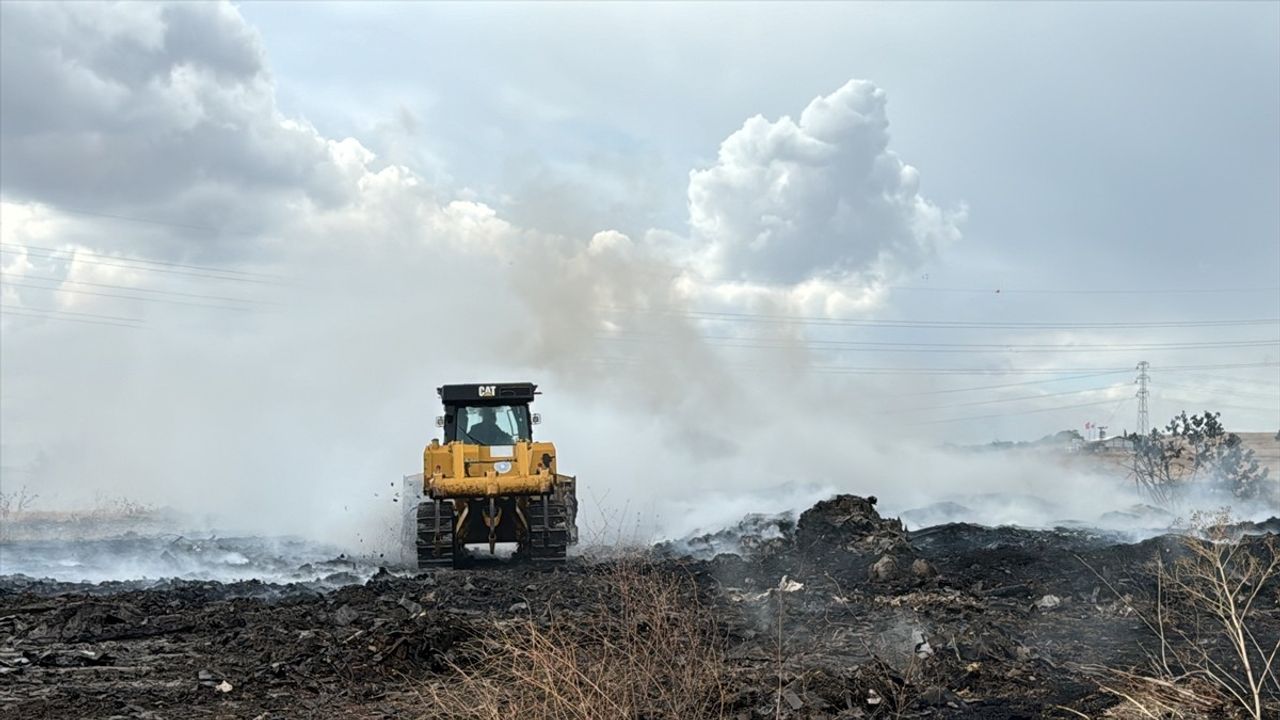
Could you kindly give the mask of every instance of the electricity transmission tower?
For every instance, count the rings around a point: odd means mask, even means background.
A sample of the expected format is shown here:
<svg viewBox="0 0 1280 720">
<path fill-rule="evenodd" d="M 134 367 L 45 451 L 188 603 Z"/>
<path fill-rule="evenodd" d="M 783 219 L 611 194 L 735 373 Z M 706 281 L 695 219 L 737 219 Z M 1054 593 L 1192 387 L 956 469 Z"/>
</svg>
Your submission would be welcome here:
<svg viewBox="0 0 1280 720">
<path fill-rule="evenodd" d="M 1149 423 L 1148 400 L 1149 392 L 1148 385 L 1150 378 L 1148 372 L 1150 363 L 1144 360 L 1139 362 L 1136 367 L 1139 372 L 1136 382 L 1139 387 L 1136 396 L 1138 400 L 1137 435 L 1146 435 L 1149 431 Z"/>
</svg>

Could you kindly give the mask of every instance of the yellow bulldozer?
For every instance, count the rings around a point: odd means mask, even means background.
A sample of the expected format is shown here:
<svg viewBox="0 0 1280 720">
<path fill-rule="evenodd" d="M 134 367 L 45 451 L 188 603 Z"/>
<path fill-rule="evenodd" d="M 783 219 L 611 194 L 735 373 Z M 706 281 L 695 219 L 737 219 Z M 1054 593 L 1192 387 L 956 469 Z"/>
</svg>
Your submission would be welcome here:
<svg viewBox="0 0 1280 720">
<path fill-rule="evenodd" d="M 451 384 L 437 389 L 445 413 L 436 420 L 443 433 L 443 442 L 437 437 L 425 447 L 421 499 L 416 511 L 416 558 L 419 568 L 443 565 L 464 566 L 469 560 L 467 545 L 487 544 L 491 556 L 499 543 L 516 545 L 514 556 L 536 561 L 563 562 L 568 545 L 577 542 L 575 478 L 557 473 L 556 447 L 550 442 L 534 441 L 532 430 L 541 418 L 529 408 L 538 391 L 533 383 Z"/>
</svg>

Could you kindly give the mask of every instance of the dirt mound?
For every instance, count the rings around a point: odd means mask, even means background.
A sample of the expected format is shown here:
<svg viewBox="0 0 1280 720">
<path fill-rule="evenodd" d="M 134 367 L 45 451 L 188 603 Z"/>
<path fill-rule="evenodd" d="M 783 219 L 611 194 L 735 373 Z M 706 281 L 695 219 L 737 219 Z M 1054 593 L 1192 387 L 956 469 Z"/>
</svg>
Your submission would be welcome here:
<svg viewBox="0 0 1280 720">
<path fill-rule="evenodd" d="M 821 501 L 803 512 L 796 521 L 791 515 L 750 515 L 734 525 L 719 531 L 677 541 L 662 543 L 655 550 L 663 557 L 691 556 L 702 559 L 728 554 L 746 559 L 765 574 L 778 576 L 786 571 L 798 576 L 811 573 L 869 577 L 885 581 L 909 576 L 917 557 L 900 520 L 882 518 L 875 508 L 876 499 L 844 494 Z M 748 567 L 727 557 L 718 563 L 727 578 L 739 583 L 747 581 Z"/>
<path fill-rule="evenodd" d="M 882 518 L 875 508 L 877 500 L 874 496 L 866 498 L 852 495 L 839 495 L 828 500 L 820 501 L 801 515 L 797 524 L 796 541 L 800 552 L 811 552 L 830 547 L 856 553 L 882 553 L 900 549 L 905 550 L 908 545 L 905 528 L 899 520 Z"/>
</svg>

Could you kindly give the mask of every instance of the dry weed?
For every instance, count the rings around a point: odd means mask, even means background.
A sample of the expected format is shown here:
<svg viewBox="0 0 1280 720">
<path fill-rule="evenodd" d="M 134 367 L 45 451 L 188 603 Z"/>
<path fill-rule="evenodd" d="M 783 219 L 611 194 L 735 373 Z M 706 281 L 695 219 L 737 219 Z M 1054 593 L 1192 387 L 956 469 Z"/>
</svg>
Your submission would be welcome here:
<svg viewBox="0 0 1280 720">
<path fill-rule="evenodd" d="M 640 558 L 612 562 L 596 580 L 602 593 L 596 602 L 586 608 L 532 608 L 528 618 L 497 624 L 474 645 L 474 659 L 454 668 L 453 675 L 429 686 L 422 694 L 423 716 L 453 720 L 506 720 L 514 716 L 531 720 L 615 720 L 625 718 L 664 720 L 698 720 L 723 717 L 725 660 L 710 612 L 699 603 L 693 579 L 660 569 Z"/>
<path fill-rule="evenodd" d="M 1150 672 L 1140 674 L 1108 669 L 1100 686 L 1120 698 L 1140 716 L 1155 718 L 1198 716 L 1211 707 L 1231 707 L 1256 720 L 1280 716 L 1280 682 L 1276 662 L 1280 649 L 1280 631 L 1273 620 L 1265 627 L 1267 614 L 1275 615 L 1280 594 L 1280 547 L 1275 536 L 1247 539 L 1232 537 L 1230 516 L 1224 511 L 1211 515 L 1195 514 L 1190 525 L 1196 533 L 1183 537 L 1184 555 L 1170 562 L 1158 561 L 1155 574 L 1156 586 L 1150 612 L 1134 610 L 1156 638 L 1158 650 L 1150 653 Z"/>
</svg>

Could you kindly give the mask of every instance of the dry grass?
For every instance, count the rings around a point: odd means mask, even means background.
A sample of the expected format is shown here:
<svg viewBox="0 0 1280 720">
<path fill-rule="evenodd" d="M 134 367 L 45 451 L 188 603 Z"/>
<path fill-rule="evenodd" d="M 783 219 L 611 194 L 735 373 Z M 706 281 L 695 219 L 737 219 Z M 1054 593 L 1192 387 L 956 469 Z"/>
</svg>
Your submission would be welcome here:
<svg viewBox="0 0 1280 720">
<path fill-rule="evenodd" d="M 1194 516 L 1192 523 L 1198 535 L 1182 538 L 1186 556 L 1157 564 L 1155 596 L 1147 613 L 1132 607 L 1153 634 L 1158 648 L 1150 653 L 1149 672 L 1134 673 L 1112 669 L 1101 672 L 1100 687 L 1121 698 L 1134 717 L 1164 718 L 1199 717 L 1210 709 L 1233 710 L 1256 720 L 1280 716 L 1280 679 L 1277 659 L 1280 654 L 1280 632 L 1273 626 L 1264 632 L 1265 613 L 1276 613 L 1280 575 L 1280 546 L 1274 536 L 1249 540 L 1230 537 L 1230 516 L 1225 512 Z"/>
<path fill-rule="evenodd" d="M 724 656 L 711 613 L 699 603 L 692 579 L 633 558 L 614 562 L 595 579 L 601 594 L 588 608 L 532 608 L 530 617 L 497 624 L 474 644 L 472 660 L 454 667 L 453 675 L 428 686 L 420 693 L 421 716 L 454 720 L 615 720 L 629 718 L 660 720 L 700 720 L 724 717 Z"/>
<path fill-rule="evenodd" d="M 1121 705 L 1108 711 L 1108 716 L 1124 720 L 1144 718 L 1150 720 L 1176 720 L 1205 717 L 1222 708 L 1222 699 L 1216 688 L 1203 679 L 1194 676 L 1166 679 L 1147 673 L 1137 673 L 1101 666 L 1076 666 L 1084 674 L 1094 678 L 1101 689 L 1121 699 Z"/>
<path fill-rule="evenodd" d="M 1265 588 L 1271 587 L 1273 596 L 1280 566 L 1280 550 L 1274 536 L 1247 543 L 1227 536 L 1230 519 L 1225 513 L 1193 519 L 1204 539 L 1187 538 L 1188 556 L 1161 568 L 1157 608 L 1160 613 L 1161 667 L 1167 670 L 1176 666 L 1208 681 L 1250 716 L 1258 720 L 1280 711 L 1280 681 L 1275 660 L 1280 649 L 1280 638 L 1264 644 L 1257 634 L 1258 601 L 1269 602 L 1274 607 L 1277 599 L 1260 596 Z"/>
</svg>

